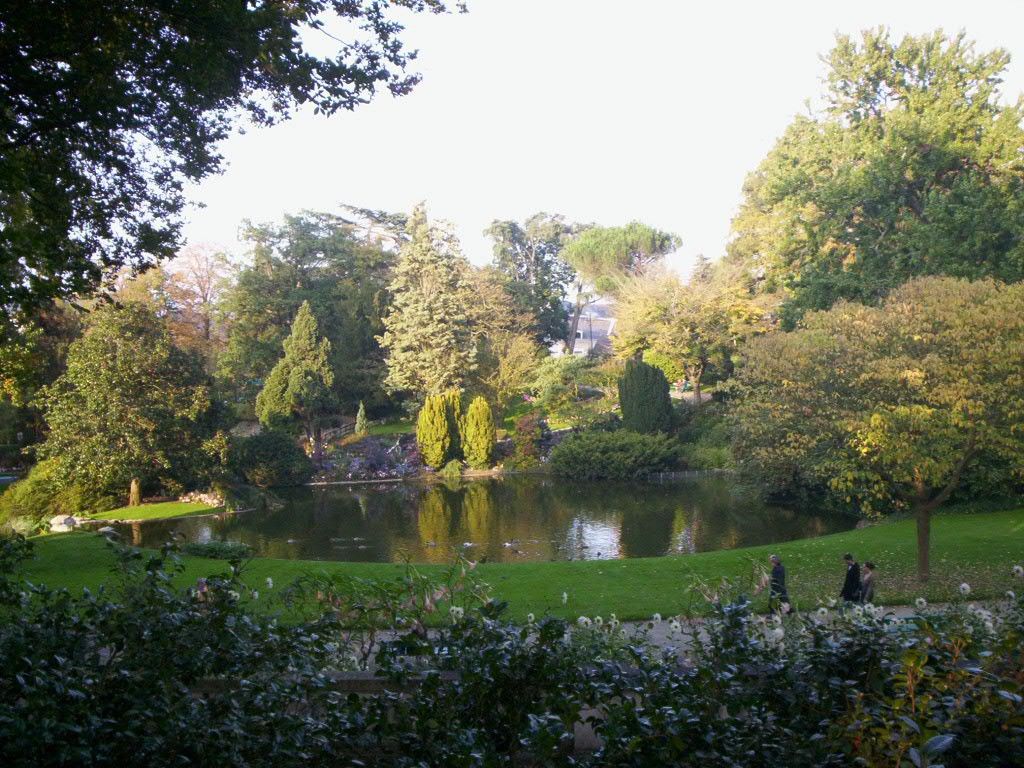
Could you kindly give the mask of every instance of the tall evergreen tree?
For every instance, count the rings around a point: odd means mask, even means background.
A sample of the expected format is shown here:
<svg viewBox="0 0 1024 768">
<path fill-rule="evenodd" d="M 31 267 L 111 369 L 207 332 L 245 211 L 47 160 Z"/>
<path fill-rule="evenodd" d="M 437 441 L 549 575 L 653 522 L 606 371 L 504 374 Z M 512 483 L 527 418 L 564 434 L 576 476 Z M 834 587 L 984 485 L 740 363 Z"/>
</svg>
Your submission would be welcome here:
<svg viewBox="0 0 1024 768">
<path fill-rule="evenodd" d="M 419 397 L 461 387 L 466 377 L 474 368 L 475 350 L 465 303 L 471 299 L 465 285 L 464 274 L 468 265 L 453 242 L 428 224 L 425 209 L 421 204 L 413 212 L 409 221 L 410 240 L 402 248 L 390 287 L 392 306 L 384 319 L 385 333 L 378 339 L 387 354 L 387 374 L 384 385 L 392 392 L 407 392 Z"/>
<path fill-rule="evenodd" d="M 358 436 L 364 436 L 368 434 L 369 428 L 364 402 L 360 400 L 355 422 L 355 434 Z"/>
<path fill-rule="evenodd" d="M 467 463 L 474 469 L 485 469 L 490 466 L 493 456 L 496 440 L 496 431 L 492 412 L 490 406 L 484 397 L 478 395 L 471 403 L 466 414 L 463 447 Z"/>
<path fill-rule="evenodd" d="M 331 389 L 334 381 L 334 374 L 330 365 L 331 345 L 329 340 L 320 336 L 316 319 L 307 301 L 302 303 L 293 323 L 290 336 L 283 343 L 284 355 L 274 367 L 256 401 L 256 412 L 262 424 L 271 427 L 299 423 L 312 450 L 314 461 L 318 463 L 322 460 L 322 418 L 333 410 L 336 403 Z"/>
<path fill-rule="evenodd" d="M 424 464 L 435 469 L 440 469 L 448 459 L 451 446 L 451 434 L 448 407 L 444 395 L 428 395 L 418 414 L 416 432 L 417 444 Z"/>
<path fill-rule="evenodd" d="M 618 382 L 619 397 L 623 423 L 626 429 L 641 433 L 669 432 L 673 420 L 668 380 L 660 369 L 641 361 L 631 360 L 627 362 L 625 372 Z"/>
</svg>

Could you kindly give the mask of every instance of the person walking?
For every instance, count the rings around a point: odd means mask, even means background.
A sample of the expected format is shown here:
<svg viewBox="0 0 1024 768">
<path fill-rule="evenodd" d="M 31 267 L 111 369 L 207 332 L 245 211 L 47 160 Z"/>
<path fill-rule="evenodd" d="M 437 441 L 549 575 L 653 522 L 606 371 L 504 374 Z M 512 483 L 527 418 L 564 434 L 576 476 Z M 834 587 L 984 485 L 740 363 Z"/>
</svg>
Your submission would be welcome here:
<svg viewBox="0 0 1024 768">
<path fill-rule="evenodd" d="M 772 565 L 769 584 L 769 604 L 770 608 L 773 612 L 777 610 L 782 613 L 788 613 L 789 600 L 785 582 L 786 578 L 786 572 L 779 556 L 772 554 L 769 559 Z"/>
<path fill-rule="evenodd" d="M 851 553 L 846 553 L 843 557 L 846 567 L 846 573 L 844 582 L 840 597 L 845 603 L 855 603 L 859 601 L 860 597 L 861 582 L 860 577 L 860 567 Z"/>
<path fill-rule="evenodd" d="M 865 604 L 871 603 L 873 604 L 875 596 L 875 564 L 869 560 L 864 563 L 863 574 L 861 578 L 860 594 L 861 602 Z"/>
</svg>

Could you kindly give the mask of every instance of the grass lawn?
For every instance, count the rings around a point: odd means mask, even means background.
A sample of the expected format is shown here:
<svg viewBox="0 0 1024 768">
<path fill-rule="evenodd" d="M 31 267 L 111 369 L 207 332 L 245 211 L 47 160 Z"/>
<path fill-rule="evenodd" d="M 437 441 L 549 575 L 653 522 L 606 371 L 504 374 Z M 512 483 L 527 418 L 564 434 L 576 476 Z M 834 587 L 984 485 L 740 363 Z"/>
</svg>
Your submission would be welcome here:
<svg viewBox="0 0 1024 768">
<path fill-rule="evenodd" d="M 699 612 L 703 600 L 692 587 L 702 582 L 717 584 L 723 576 L 750 587 L 754 562 L 764 563 L 771 552 L 779 553 L 787 569 L 789 593 L 797 608 L 812 609 L 819 600 L 837 596 L 845 573 L 841 555 L 849 550 L 862 562 L 868 558 L 877 564 L 878 603 L 903 604 L 923 595 L 933 602 L 954 599 L 962 581 L 972 585 L 972 599 L 1000 598 L 1007 589 L 1024 589 L 1011 575 L 1012 565 L 1024 562 L 1024 508 L 992 513 L 949 513 L 936 516 L 932 524 L 932 579 L 925 589 L 915 583 L 916 545 L 914 521 L 899 521 L 824 537 L 771 546 L 679 556 L 622 560 L 479 565 L 480 575 L 494 587 L 494 596 L 511 602 L 511 616 L 521 619 L 529 612 L 567 617 L 617 614 L 620 619 L 644 619 L 659 611 L 664 615 Z M 111 555 L 103 539 L 93 534 L 76 533 L 36 538 L 36 559 L 27 565 L 27 575 L 33 582 L 76 589 L 95 588 L 110 578 Z M 270 575 L 278 587 L 309 571 L 341 571 L 364 578 L 396 577 L 403 567 L 395 564 L 316 562 L 256 558 L 247 565 L 244 579 L 258 589 Z M 218 561 L 186 557 L 186 581 L 224 569 Z M 424 573 L 437 570 L 438 566 L 419 566 Z M 562 592 L 568 594 L 568 605 L 562 605 Z"/>
<path fill-rule="evenodd" d="M 391 422 L 383 424 L 373 424 L 369 426 L 369 434 L 376 436 L 385 436 L 412 433 L 415 429 L 415 425 L 413 421 L 409 420 L 403 420 L 401 421 Z"/>
<path fill-rule="evenodd" d="M 193 502 L 182 502 L 174 501 L 123 507 L 90 515 L 94 519 L 128 521 L 135 521 L 186 516 L 195 514 L 208 513 L 216 509 L 205 504 Z"/>
</svg>

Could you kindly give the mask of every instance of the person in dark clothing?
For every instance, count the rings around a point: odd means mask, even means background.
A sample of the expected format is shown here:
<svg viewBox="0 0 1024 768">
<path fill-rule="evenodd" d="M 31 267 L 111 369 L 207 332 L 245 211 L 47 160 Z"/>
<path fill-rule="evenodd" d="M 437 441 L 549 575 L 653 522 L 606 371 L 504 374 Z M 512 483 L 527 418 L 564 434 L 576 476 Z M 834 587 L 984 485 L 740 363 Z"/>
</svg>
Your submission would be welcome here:
<svg viewBox="0 0 1024 768">
<path fill-rule="evenodd" d="M 874 602 L 875 594 L 875 585 L 874 576 L 875 564 L 869 560 L 864 563 L 863 575 L 861 581 L 861 591 L 860 598 L 862 603 L 866 604 Z"/>
<path fill-rule="evenodd" d="M 841 599 L 846 602 L 858 602 L 860 598 L 861 585 L 860 574 L 860 568 L 852 554 L 848 553 L 843 556 L 847 569 L 844 584 L 840 596 Z"/>
<path fill-rule="evenodd" d="M 777 555 L 771 555 L 770 560 L 772 567 L 769 584 L 769 604 L 772 610 L 779 610 L 783 612 L 788 612 L 782 607 L 789 604 L 789 600 L 785 582 L 785 569 Z"/>
</svg>

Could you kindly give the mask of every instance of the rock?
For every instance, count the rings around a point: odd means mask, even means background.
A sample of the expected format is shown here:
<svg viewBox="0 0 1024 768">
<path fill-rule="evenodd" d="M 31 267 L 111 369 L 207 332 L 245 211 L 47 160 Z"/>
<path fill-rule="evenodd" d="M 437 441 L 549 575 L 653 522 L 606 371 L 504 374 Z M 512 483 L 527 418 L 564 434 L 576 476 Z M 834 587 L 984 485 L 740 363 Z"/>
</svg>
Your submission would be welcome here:
<svg viewBox="0 0 1024 768">
<path fill-rule="evenodd" d="M 874 523 L 870 520 L 865 518 L 861 518 L 855 525 L 855 529 L 863 529 L 872 526 Z"/>
<path fill-rule="evenodd" d="M 97 533 L 104 535 L 117 535 L 117 531 L 113 527 L 108 525 L 97 529 Z"/>
<path fill-rule="evenodd" d="M 69 532 L 79 525 L 79 521 L 74 516 L 60 515 L 52 518 L 49 522 L 49 530 L 52 532 Z"/>
</svg>

